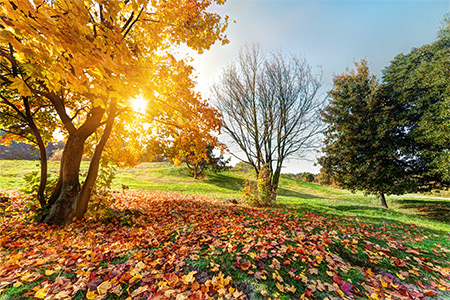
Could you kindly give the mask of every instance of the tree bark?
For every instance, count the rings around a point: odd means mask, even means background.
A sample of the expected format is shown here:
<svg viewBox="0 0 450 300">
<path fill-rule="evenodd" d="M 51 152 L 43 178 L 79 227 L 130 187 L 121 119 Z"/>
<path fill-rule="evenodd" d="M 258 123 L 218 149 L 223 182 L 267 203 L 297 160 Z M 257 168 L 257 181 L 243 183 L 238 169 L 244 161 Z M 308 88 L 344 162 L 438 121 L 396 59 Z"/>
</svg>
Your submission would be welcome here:
<svg viewBox="0 0 450 300">
<path fill-rule="evenodd" d="M 59 179 L 60 183 L 60 189 L 53 192 L 59 192 L 58 197 L 52 195 L 52 197 L 57 199 L 51 207 L 49 215 L 45 218 L 44 222 L 48 224 L 64 225 L 70 223 L 75 216 L 75 210 L 77 206 L 78 194 L 80 192 L 79 171 L 82 158 L 84 143 L 87 137 L 80 136 L 77 134 L 70 135 L 65 146 L 61 162 L 60 177 Z"/>
<path fill-rule="evenodd" d="M 385 197 L 384 193 L 380 192 L 379 194 L 380 200 L 381 198 L 381 203 L 382 207 L 387 208 L 388 208 L 388 207 Z"/>
<path fill-rule="evenodd" d="M 84 216 L 87 211 L 88 205 L 89 200 L 94 186 L 97 178 L 100 163 L 101 155 L 109 137 L 112 131 L 116 114 L 116 107 L 114 102 L 113 104 L 106 125 L 105 129 L 101 138 L 95 149 L 94 153 L 89 166 L 88 174 L 80 192 L 78 202 L 77 200 L 76 214 L 76 218 L 81 220 Z"/>
<path fill-rule="evenodd" d="M 37 198 L 41 206 L 41 208 L 44 208 L 46 204 L 45 194 L 45 190 L 47 183 L 48 166 L 46 149 L 45 146 L 44 142 L 40 133 L 36 126 L 31 126 L 32 131 L 36 139 L 36 142 L 39 150 L 40 156 L 40 182 L 37 194 Z"/>
<path fill-rule="evenodd" d="M 198 173 L 197 174 L 198 168 L 198 164 L 194 164 L 193 169 L 193 178 L 196 179 L 197 179 Z"/>
<path fill-rule="evenodd" d="M 77 129 L 72 122 L 72 119 L 68 116 L 64 106 L 64 99 L 60 96 L 53 93 L 45 95 L 51 101 L 55 108 L 69 134 L 69 137 L 64 148 L 60 169 L 58 183 L 50 198 L 51 207 L 49 214 L 45 217 L 44 222 L 48 224 L 64 225 L 70 223 L 76 216 L 76 210 L 78 206 L 79 194 L 81 189 L 79 179 L 79 172 L 84 148 L 84 144 L 87 138 L 94 133 L 97 128 L 101 125 L 101 121 L 105 110 L 101 107 L 93 107 L 88 114 L 84 123 Z"/>
</svg>

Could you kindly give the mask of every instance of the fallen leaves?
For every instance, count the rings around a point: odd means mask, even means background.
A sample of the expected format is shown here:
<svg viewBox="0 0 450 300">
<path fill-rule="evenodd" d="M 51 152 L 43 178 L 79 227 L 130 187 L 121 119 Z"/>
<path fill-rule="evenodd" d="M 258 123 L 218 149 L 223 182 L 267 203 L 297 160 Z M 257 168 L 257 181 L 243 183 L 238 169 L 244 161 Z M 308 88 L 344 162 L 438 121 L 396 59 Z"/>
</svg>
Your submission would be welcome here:
<svg viewBox="0 0 450 300">
<path fill-rule="evenodd" d="M 18 288 L 25 284 L 35 285 L 26 292 L 28 296 L 40 299 L 71 299 L 79 292 L 88 299 L 104 299 L 110 294 L 123 297 L 157 299 L 205 299 L 209 298 L 244 299 L 249 289 L 264 297 L 279 298 L 283 293 L 290 297 L 326 299 L 352 299 L 356 297 L 371 299 L 425 299 L 450 290 L 450 251 L 446 247 L 449 238 L 431 250 L 418 244 L 427 240 L 429 233 L 410 225 L 395 223 L 382 225 L 390 230 L 380 230 L 379 225 L 355 218 L 330 216 L 307 212 L 296 214 L 276 209 L 260 209 L 225 205 L 212 198 L 175 194 L 128 191 L 114 194 L 116 217 L 93 216 L 85 221 L 61 228 L 28 222 L 26 202 L 19 194 L 8 206 L 8 212 L 0 216 L 0 261 L 0 293 L 14 286 Z M 129 215 L 119 213 L 132 209 L 139 210 L 143 214 Z M 243 279 L 256 284 L 242 290 Z"/>
</svg>

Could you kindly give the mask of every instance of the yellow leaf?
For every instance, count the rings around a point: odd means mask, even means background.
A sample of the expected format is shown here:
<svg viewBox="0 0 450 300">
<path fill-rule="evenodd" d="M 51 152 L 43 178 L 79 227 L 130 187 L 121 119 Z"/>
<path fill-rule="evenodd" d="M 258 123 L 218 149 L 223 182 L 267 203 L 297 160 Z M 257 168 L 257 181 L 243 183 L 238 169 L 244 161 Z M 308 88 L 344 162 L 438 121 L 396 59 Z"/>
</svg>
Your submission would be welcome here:
<svg viewBox="0 0 450 300">
<path fill-rule="evenodd" d="M 167 290 L 164 292 L 164 296 L 168 298 L 171 297 L 172 294 L 176 292 L 173 290 Z"/>
<path fill-rule="evenodd" d="M 108 291 L 112 286 L 109 281 L 106 281 L 102 282 L 97 288 L 97 292 L 98 290 L 99 295 L 106 294 Z"/>
<path fill-rule="evenodd" d="M 213 272 L 218 272 L 220 270 L 218 266 L 214 266 L 211 270 Z"/>
<path fill-rule="evenodd" d="M 95 290 L 91 291 L 88 291 L 86 295 L 86 298 L 89 300 L 91 300 L 97 297 L 97 294 Z"/>
<path fill-rule="evenodd" d="M 31 91 L 26 84 L 22 79 L 17 77 L 10 80 L 13 82 L 10 84 L 10 88 L 13 89 L 17 89 L 19 93 L 22 96 L 30 96 L 32 95 Z M 43 261 L 42 259 L 38 261 Z"/>
<path fill-rule="evenodd" d="M 136 274 L 136 275 L 132 277 L 129 281 L 129 283 L 133 283 L 133 282 L 142 278 L 142 275 L 138 274 Z"/>
<path fill-rule="evenodd" d="M 96 98 L 95 100 L 94 98 L 93 105 L 94 107 L 98 107 L 105 108 L 105 104 L 102 99 Z"/>
<path fill-rule="evenodd" d="M 284 292 L 285 292 L 283 285 L 281 285 L 281 284 L 277 282 L 276 284 L 276 288 L 277 287 L 279 291 Z"/>
<path fill-rule="evenodd" d="M 193 276 L 198 272 L 196 271 L 192 271 L 186 275 L 183 276 L 182 279 L 185 284 L 189 284 L 194 282 L 195 281 L 195 277 Z"/>
<path fill-rule="evenodd" d="M 33 274 L 31 273 L 27 273 L 29 272 L 26 273 L 20 277 L 20 280 L 23 281 L 28 281 L 28 279 L 32 277 Z"/>
<path fill-rule="evenodd" d="M 18 281 L 14 283 L 13 286 L 14 287 L 16 288 L 22 285 L 22 282 Z"/>
<path fill-rule="evenodd" d="M 292 286 L 286 286 L 285 288 L 287 292 L 290 292 L 295 293 L 296 291 L 296 287 L 295 289 L 294 285 L 290 285 Z"/>
<path fill-rule="evenodd" d="M 71 299 L 70 294 L 70 292 L 66 290 L 60 292 L 54 296 L 56 300 L 57 299 Z"/>
<path fill-rule="evenodd" d="M 345 297 L 345 296 L 344 292 L 340 289 L 337 289 L 336 292 L 337 293 L 343 298 Z"/>
<path fill-rule="evenodd" d="M 176 296 L 176 300 L 185 300 L 189 298 L 185 295 L 183 294 L 179 294 Z"/>
<path fill-rule="evenodd" d="M 378 294 L 374 293 L 370 294 L 370 299 L 373 299 L 378 300 L 379 299 Z"/>
<path fill-rule="evenodd" d="M 55 271 L 53 270 L 45 270 L 45 275 L 48 276 L 52 276 L 50 275 L 54 274 Z"/>
<path fill-rule="evenodd" d="M 116 294 L 118 296 L 120 296 L 122 293 L 122 289 L 120 285 L 116 285 L 113 289 L 110 290 L 110 292 Z"/>
<path fill-rule="evenodd" d="M 46 297 L 47 293 L 49 287 L 47 286 L 44 287 L 40 289 L 35 293 L 34 297 L 40 299 L 44 299 Z"/>
</svg>

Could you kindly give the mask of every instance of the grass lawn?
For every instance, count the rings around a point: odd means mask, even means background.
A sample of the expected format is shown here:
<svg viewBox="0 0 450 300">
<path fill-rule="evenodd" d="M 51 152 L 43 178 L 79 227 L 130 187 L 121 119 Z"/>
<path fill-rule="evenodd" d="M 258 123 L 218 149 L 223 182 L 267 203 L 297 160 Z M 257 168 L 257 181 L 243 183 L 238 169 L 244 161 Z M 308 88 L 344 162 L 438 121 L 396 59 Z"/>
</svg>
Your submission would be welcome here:
<svg viewBox="0 0 450 300">
<path fill-rule="evenodd" d="M 17 191 L 23 184 L 22 176 L 36 168 L 36 162 L 16 161 L 0 161 L 0 187 L 9 197 L 8 201 L 0 204 L 0 299 L 129 299 L 205 299 L 209 297 L 228 299 L 307 299 L 448 299 L 450 288 L 450 201 L 443 199 L 431 199 L 416 195 L 388 197 L 389 210 L 381 208 L 377 198 L 289 178 L 282 177 L 277 206 L 263 209 L 227 203 L 226 198 L 239 198 L 239 191 L 249 172 L 234 169 L 218 174 L 208 174 L 202 181 L 187 177 L 188 169 L 161 163 L 146 163 L 119 172 L 113 184 L 118 190 L 108 199 L 102 199 L 110 208 L 91 211 L 84 222 L 76 222 L 64 228 L 52 227 L 34 222 L 31 217 L 36 206 Z M 57 173 L 58 165 L 52 161 L 50 171 Z M 120 191 L 122 185 L 129 186 L 130 190 Z"/>
</svg>

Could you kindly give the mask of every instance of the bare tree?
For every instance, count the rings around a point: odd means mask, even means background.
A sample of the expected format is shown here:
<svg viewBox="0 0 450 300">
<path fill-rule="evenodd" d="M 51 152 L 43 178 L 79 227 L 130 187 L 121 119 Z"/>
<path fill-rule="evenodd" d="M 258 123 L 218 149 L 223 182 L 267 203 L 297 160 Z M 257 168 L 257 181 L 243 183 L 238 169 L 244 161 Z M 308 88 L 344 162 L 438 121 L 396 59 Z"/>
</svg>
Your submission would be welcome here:
<svg viewBox="0 0 450 300">
<path fill-rule="evenodd" d="M 285 57 L 281 52 L 276 52 L 263 56 L 258 45 L 242 49 L 236 63 L 230 65 L 224 70 L 219 83 L 213 86 L 213 92 L 218 108 L 223 115 L 224 123 L 223 128 L 245 155 L 244 159 L 238 158 L 251 164 L 258 177 L 263 167 L 269 169 L 270 176 L 268 184 L 271 190 L 271 201 L 275 200 L 282 166 L 285 159 L 296 155 L 301 156 L 307 150 L 315 146 L 316 136 L 320 131 L 319 109 L 322 103 L 317 96 L 321 79 L 321 75 L 314 75 L 311 68 L 304 59 L 294 56 Z"/>
</svg>

